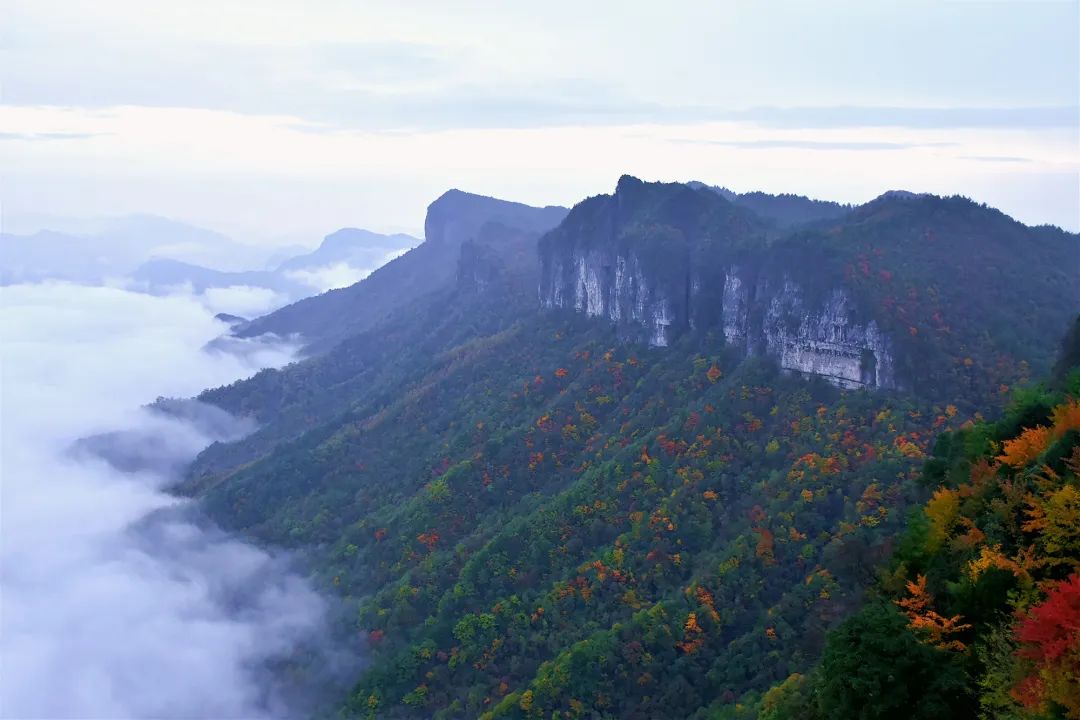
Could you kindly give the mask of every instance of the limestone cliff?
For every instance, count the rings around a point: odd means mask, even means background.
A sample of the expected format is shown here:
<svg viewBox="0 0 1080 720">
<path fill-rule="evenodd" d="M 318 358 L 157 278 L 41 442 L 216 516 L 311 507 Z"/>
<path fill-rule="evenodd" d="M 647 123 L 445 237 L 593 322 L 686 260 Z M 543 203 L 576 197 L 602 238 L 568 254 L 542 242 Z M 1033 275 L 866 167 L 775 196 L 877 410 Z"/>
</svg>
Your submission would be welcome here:
<svg viewBox="0 0 1080 720">
<path fill-rule="evenodd" d="M 684 331 L 719 329 L 727 343 L 747 353 L 774 356 L 783 369 L 818 375 L 841 387 L 896 387 L 893 345 L 872 318 L 860 318 L 849 291 L 841 285 L 823 288 L 808 266 L 787 266 L 766 244 L 765 230 L 751 215 L 713 192 L 679 185 L 646 184 L 624 176 L 613 195 L 593 197 L 572 210 L 564 223 L 541 240 L 539 298 L 544 308 L 566 308 L 614 322 L 624 334 L 663 348 Z M 804 287 L 804 280 L 813 281 L 813 294 Z"/>
<path fill-rule="evenodd" d="M 640 326 L 645 330 L 649 344 L 666 347 L 677 330 L 676 323 L 685 317 L 684 298 L 673 296 L 668 285 L 646 271 L 639 255 L 631 251 L 624 254 L 593 251 L 572 252 L 568 258 L 554 257 L 544 258 L 540 301 L 544 307 L 571 307 L 590 316 L 608 318 L 627 327 Z"/>
<path fill-rule="evenodd" d="M 815 307 L 809 307 L 804 303 L 800 287 L 791 281 L 786 281 L 780 291 L 769 296 L 763 325 L 753 330 L 763 333 L 766 353 L 778 358 L 780 366 L 785 369 L 821 376 L 840 387 L 853 388 L 864 386 L 889 388 L 895 386 L 893 350 L 889 341 L 878 328 L 874 319 L 863 324 L 856 321 L 850 297 L 844 289 L 833 289 L 824 302 Z"/>
</svg>

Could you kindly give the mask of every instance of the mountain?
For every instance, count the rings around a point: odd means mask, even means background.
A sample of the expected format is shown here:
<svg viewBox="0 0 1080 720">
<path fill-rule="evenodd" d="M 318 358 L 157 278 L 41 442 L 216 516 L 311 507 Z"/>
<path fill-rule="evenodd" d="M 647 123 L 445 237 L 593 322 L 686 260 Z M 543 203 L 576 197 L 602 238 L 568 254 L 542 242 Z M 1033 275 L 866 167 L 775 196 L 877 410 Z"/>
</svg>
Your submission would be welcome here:
<svg viewBox="0 0 1080 720">
<path fill-rule="evenodd" d="M 166 218 L 150 215 L 132 215 L 122 217 L 81 220 L 53 218 L 57 229 L 41 229 L 29 233 L 0 235 L 0 253 L 5 261 L 0 271 L 0 283 L 38 282 L 51 279 L 85 283 L 100 283 L 107 279 L 127 276 L 143 263 L 155 258 L 165 258 L 188 263 L 233 269 L 262 266 L 264 258 L 261 248 L 236 242 L 219 233 Z"/>
<path fill-rule="evenodd" d="M 230 270 L 239 270 L 251 267 L 261 267 L 264 259 L 264 251 L 259 247 L 239 242 L 219 232 L 168 218 L 147 214 L 135 214 L 126 216 L 102 218 L 83 222 L 84 233 L 137 250 L 147 259 L 157 257 L 173 259 Z"/>
<path fill-rule="evenodd" d="M 418 245 L 421 241 L 411 236 L 403 234 L 385 235 L 355 228 L 343 228 L 325 237 L 319 247 L 313 252 L 292 257 L 281 262 L 277 267 L 277 272 L 284 273 L 317 269 L 342 263 L 357 268 L 374 269 L 382 265 L 395 254 L 401 253 Z"/>
<path fill-rule="evenodd" d="M 92 284 L 125 279 L 132 281 L 134 289 L 162 295 L 184 285 L 201 294 L 209 289 L 244 286 L 267 289 L 281 296 L 283 302 L 292 302 L 333 287 L 349 286 L 420 241 L 405 234 L 385 235 L 346 227 L 327 236 L 316 250 L 286 258 L 273 270 L 219 270 L 203 263 L 226 267 L 263 266 L 263 251 L 234 241 L 217 233 L 156 216 L 142 215 L 75 222 L 52 219 L 63 227 L 80 229 L 93 234 L 77 235 L 42 230 L 30 235 L 0 235 L 0 255 L 5 260 L 0 270 L 0 285 L 55 280 Z"/>
<path fill-rule="evenodd" d="M 174 260 L 158 259 L 141 264 L 129 277 L 140 287 L 153 294 L 167 293 L 179 286 L 188 285 L 197 293 L 202 293 L 209 289 L 241 286 L 265 288 L 292 298 L 301 298 L 311 293 L 312 288 L 281 273 L 270 271 L 248 271 L 226 272 Z"/>
<path fill-rule="evenodd" d="M 1035 386 L 1016 396 L 1000 420 L 971 424 L 938 437 L 921 479 L 934 493 L 912 516 L 897 549 L 870 588 L 871 601 L 829 633 L 821 663 L 814 673 L 792 675 L 763 696 L 761 718 L 901 717 L 906 718 L 971 717 L 1060 718 L 1080 716 L 1080 525 L 1080 366 L 1077 362 L 1078 316 L 1061 355 L 1051 387 Z"/>
<path fill-rule="evenodd" d="M 201 394 L 197 400 L 259 424 L 243 439 L 212 444 L 193 464 L 179 490 L 198 497 L 214 520 L 255 540 L 303 551 L 315 580 L 354 610 L 346 635 L 370 655 L 341 711 L 344 716 L 391 718 L 669 717 L 734 718 L 802 691 L 799 679 L 828 655 L 831 633 L 873 596 L 877 569 L 895 551 L 909 512 L 931 499 L 919 477 L 939 431 L 964 432 L 984 415 L 1000 413 L 1012 386 L 1051 369 L 1059 335 L 1077 312 L 1076 235 L 1021 224 L 967 199 L 890 194 L 825 223 L 786 229 L 711 190 L 621 178 L 614 193 L 585 199 L 547 232 L 478 219 L 451 194 L 432 204 L 425 243 L 349 289 L 311 299 L 257 321 L 314 337 L 318 351 L 305 361 Z"/>
<path fill-rule="evenodd" d="M 0 267 L 0 285 L 39 282 L 49 279 L 76 282 L 100 282 L 109 275 L 118 274 L 129 268 L 125 265 L 121 266 L 107 259 L 109 252 L 105 247 L 103 252 L 95 247 L 95 240 L 83 237 L 76 237 L 50 231 L 40 231 L 30 235 L 0 234 L 0 258 L 4 259 Z"/>
<path fill-rule="evenodd" d="M 247 338 L 269 332 L 284 336 L 298 334 L 305 340 L 307 352 L 314 354 L 324 352 L 348 337 L 372 328 L 396 310 L 430 293 L 452 287 L 456 275 L 457 263 L 462 244 L 481 235 L 487 226 L 490 233 L 517 232 L 534 237 L 555 226 L 566 214 L 566 208 L 549 207 L 538 208 L 450 189 L 429 206 L 425 223 L 425 242 L 394 259 L 374 272 L 362 282 L 308 299 L 257 319 L 237 330 L 237 335 Z"/>
<path fill-rule="evenodd" d="M 721 330 L 728 344 L 750 355 L 773 355 L 784 369 L 825 376 L 842 386 L 908 387 L 920 385 L 939 390 L 976 363 L 987 364 L 987 377 L 1031 351 L 1019 327 L 1040 337 L 1051 336 L 1080 304 L 1080 288 L 1076 282 L 1076 236 L 1051 228 L 1029 228 L 997 211 L 961 198 L 889 193 L 846 214 L 841 221 L 778 235 L 746 209 L 707 189 L 644 183 L 624 176 L 612 196 L 597 196 L 574 208 L 564 224 L 541 240 L 541 304 L 600 316 L 656 346 L 668 345 L 674 337 L 692 330 Z M 1034 362 L 1047 369 L 1053 350 L 1045 347 Z M 1028 261 L 1046 272 L 1033 284 Z"/>
<path fill-rule="evenodd" d="M 131 273 L 131 279 L 151 293 L 166 293 L 181 285 L 191 286 L 198 294 L 208 289 L 241 286 L 265 288 L 294 301 L 307 297 L 329 286 L 350 285 L 419 242 L 407 234 L 383 235 L 364 230 L 345 228 L 326 236 L 317 250 L 285 259 L 273 270 L 225 272 L 175 260 L 155 259 L 142 264 Z"/>
<path fill-rule="evenodd" d="M 774 195 L 758 191 L 739 194 L 720 186 L 710 186 L 697 181 L 686 183 L 690 188 L 711 190 L 731 202 L 747 208 L 768 222 L 782 228 L 791 228 L 800 225 L 822 221 L 839 219 L 852 210 L 851 206 L 829 201 L 817 200 L 794 194 L 786 194 Z"/>
<path fill-rule="evenodd" d="M 451 189 L 444 194 L 429 206 L 425 222 L 425 237 L 428 242 L 443 245 L 456 246 L 467 240 L 474 238 L 485 224 L 494 223 L 532 233 L 540 234 L 558 225 L 568 212 L 566 208 L 554 206 L 540 208 Z"/>
</svg>

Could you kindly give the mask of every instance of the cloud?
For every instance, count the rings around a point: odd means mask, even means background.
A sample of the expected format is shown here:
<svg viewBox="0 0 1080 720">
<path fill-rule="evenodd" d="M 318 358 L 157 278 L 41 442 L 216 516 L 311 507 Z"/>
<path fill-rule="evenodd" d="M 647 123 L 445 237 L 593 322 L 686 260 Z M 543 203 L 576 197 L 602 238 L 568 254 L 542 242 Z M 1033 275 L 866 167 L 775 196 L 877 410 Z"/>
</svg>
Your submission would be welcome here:
<svg viewBox="0 0 1080 720">
<path fill-rule="evenodd" d="M 1011 156 L 977 155 L 971 155 L 967 156 L 963 156 L 963 159 L 980 162 L 1003 163 L 1029 163 L 1034 161 L 1030 158 Z"/>
<path fill-rule="evenodd" d="M 678 138 L 670 142 L 682 144 L 714 145 L 746 149 L 795 149 L 828 150 L 882 151 L 932 147 L 954 147 L 957 143 L 941 142 L 926 143 L 910 142 L 866 141 L 823 141 L 791 139 L 745 140 L 719 140 Z"/>
<path fill-rule="evenodd" d="M 367 277 L 371 273 L 372 269 L 357 268 L 345 262 L 340 262 L 316 268 L 286 271 L 285 275 L 290 279 L 308 286 L 320 292 L 352 285 Z"/>
<path fill-rule="evenodd" d="M 752 123 L 763 127 L 817 129 L 869 127 L 898 127 L 918 129 L 1016 129 L 1077 128 L 1080 124 L 1080 112 L 1076 106 L 988 107 L 923 107 L 851 106 L 838 105 L 811 107 L 761 107 L 721 112 L 719 119 Z"/>
<path fill-rule="evenodd" d="M 62 132 L 23 133 L 21 132 L 0 132 L 0 141 L 28 141 L 32 142 L 72 140 L 87 139 L 110 135 L 107 133 Z"/>
<path fill-rule="evenodd" d="M 224 313 L 246 317 L 253 317 L 267 313 L 287 303 L 288 299 L 279 293 L 267 288 L 245 286 L 209 287 L 201 295 L 201 301 L 213 314 Z"/>
<path fill-rule="evenodd" d="M 57 0 L 11 0 L 12 17 L 2 41 L 12 71 L 5 76 L 5 102 L 10 105 L 179 107 L 295 117 L 312 124 L 367 131 L 633 123 L 748 122 L 781 127 L 1043 128 L 1076 126 L 1076 3 L 920 3 L 901 17 L 888 7 L 848 0 L 825 12 L 789 1 L 781 14 L 752 4 L 737 9 L 709 3 L 659 11 L 648 3 L 608 4 L 590 21 L 564 22 L 579 9 L 568 1 L 546 6 L 544 12 L 522 6 L 467 3 L 449 10 L 437 3 L 333 3 L 303 12 L 281 0 L 261 0 L 225 10 L 207 2 L 151 9 L 133 0 L 104 0 L 88 11 Z M 684 32 L 689 27 L 710 27 L 708 34 Z"/>
<path fill-rule="evenodd" d="M 355 264 L 342 261 L 315 268 L 308 268 L 286 271 L 285 276 L 292 280 L 302 283 L 320 292 L 349 286 L 364 279 L 375 270 L 408 251 L 410 248 L 400 248 L 387 253 L 381 258 L 372 263 L 370 267 L 361 267 Z"/>
<path fill-rule="evenodd" d="M 243 423 L 206 408 L 188 407 L 179 417 L 139 408 L 158 395 L 184 396 L 293 359 L 294 347 L 272 344 L 244 357 L 199 350 L 225 327 L 191 297 L 151 297 L 118 289 L 57 284 L 6 286 L 0 311 L 0 358 L 4 369 L 0 437 L 3 466 L 0 582 L 3 586 L 0 717 L 159 718 L 265 718 L 305 711 L 294 704 L 295 692 L 267 667 L 289 659 L 298 646 L 330 661 L 337 655 L 323 653 L 328 605 L 291 566 L 290 560 L 233 538 L 206 522 L 196 505 L 163 492 L 177 468 L 212 440 L 245 431 Z M 90 444 L 74 444 L 80 438 L 98 435 Z"/>
<path fill-rule="evenodd" d="M 1033 133 L 996 128 L 961 130 L 844 129 L 805 131 L 763 129 L 743 123 L 613 126 L 418 133 L 297 132 L 294 119 L 175 109 L 125 108 L 113 120 L 86 116 L 85 112 L 3 108 L 14 130 L 104 130 L 118 133 L 93 152 L 76 153 L 78 142 L 66 148 L 63 169 L 49 168 L 48 144 L 0 143 L 0 163 L 16 172 L 5 196 L 5 213 L 15 217 L 28 212 L 87 214 L 105 207 L 122 212 L 144 209 L 217 227 L 250 222 L 263 235 L 296 233 L 312 239 L 338 227 L 419 226 L 430 201 L 451 186 L 537 205 L 568 204 L 609 189 L 621 174 L 675 181 L 703 177 L 739 190 L 783 191 L 860 203 L 895 185 L 949 195 L 958 193 L 985 200 L 1024 221 L 1076 227 L 1075 182 L 1062 172 L 1077 163 L 1075 134 L 1065 129 Z M 820 173 L 823 151 L 772 151 L 764 164 L 761 153 L 727 146 L 671 143 L 672 138 L 740 141 L 789 139 L 830 142 L 933 144 L 952 141 L 957 147 L 903 151 L 834 151 L 828 173 Z M 1031 157 L 1035 162 L 999 166 L 1010 174 L 1009 183 L 983 184 L 986 170 L 995 166 L 961 159 L 962 155 Z M 1057 185 L 1035 195 L 1028 190 L 1036 173 Z"/>
</svg>

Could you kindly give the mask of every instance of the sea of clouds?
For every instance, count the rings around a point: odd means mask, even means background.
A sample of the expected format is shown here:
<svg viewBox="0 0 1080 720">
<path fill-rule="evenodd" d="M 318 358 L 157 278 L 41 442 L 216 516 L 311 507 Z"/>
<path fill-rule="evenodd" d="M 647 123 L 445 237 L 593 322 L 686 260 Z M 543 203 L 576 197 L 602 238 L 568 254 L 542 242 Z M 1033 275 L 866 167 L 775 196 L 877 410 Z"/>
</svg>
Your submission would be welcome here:
<svg viewBox="0 0 1080 720">
<path fill-rule="evenodd" d="M 250 430 L 243 420 L 195 413 L 183 421 L 142 407 L 159 396 L 182 397 L 294 360 L 296 348 L 286 343 L 254 343 L 237 353 L 208 350 L 205 345 L 227 329 L 214 313 L 256 314 L 274 301 L 263 291 L 236 287 L 202 295 L 151 296 L 115 288 L 51 283 L 0 287 L 0 718 L 265 718 L 296 714 L 297 707 L 274 673 L 302 646 L 309 657 L 326 633 L 327 604 L 285 558 L 253 546 L 214 527 L 200 515 L 197 504 L 167 493 L 178 469 L 210 441 Z M 109 463 L 79 439 L 103 435 L 125 445 L 123 451 L 160 462 Z"/>
</svg>

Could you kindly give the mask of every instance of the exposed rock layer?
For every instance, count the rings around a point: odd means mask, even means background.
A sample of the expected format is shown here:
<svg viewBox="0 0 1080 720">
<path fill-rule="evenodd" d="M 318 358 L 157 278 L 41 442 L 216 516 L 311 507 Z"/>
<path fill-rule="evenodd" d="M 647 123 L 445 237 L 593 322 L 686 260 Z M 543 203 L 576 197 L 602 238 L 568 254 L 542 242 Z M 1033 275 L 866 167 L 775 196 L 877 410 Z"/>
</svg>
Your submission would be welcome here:
<svg viewBox="0 0 1080 720">
<path fill-rule="evenodd" d="M 592 198 L 574 209 L 564 224 L 541 240 L 540 304 L 546 308 L 567 308 L 595 317 L 604 317 L 654 346 L 666 346 L 685 330 L 719 328 L 727 342 L 748 354 L 762 353 L 775 357 L 784 369 L 821 376 L 842 387 L 894 387 L 896 383 L 892 345 L 873 319 L 860 319 L 848 291 L 842 286 L 816 291 L 810 300 L 795 270 L 775 266 L 769 253 L 753 243 L 761 228 L 715 193 L 678 186 L 646 185 L 632 178 L 622 178 L 614 195 Z M 626 210 L 651 205 L 648 219 Z M 641 203 L 642 193 L 651 193 L 651 203 Z"/>
</svg>

